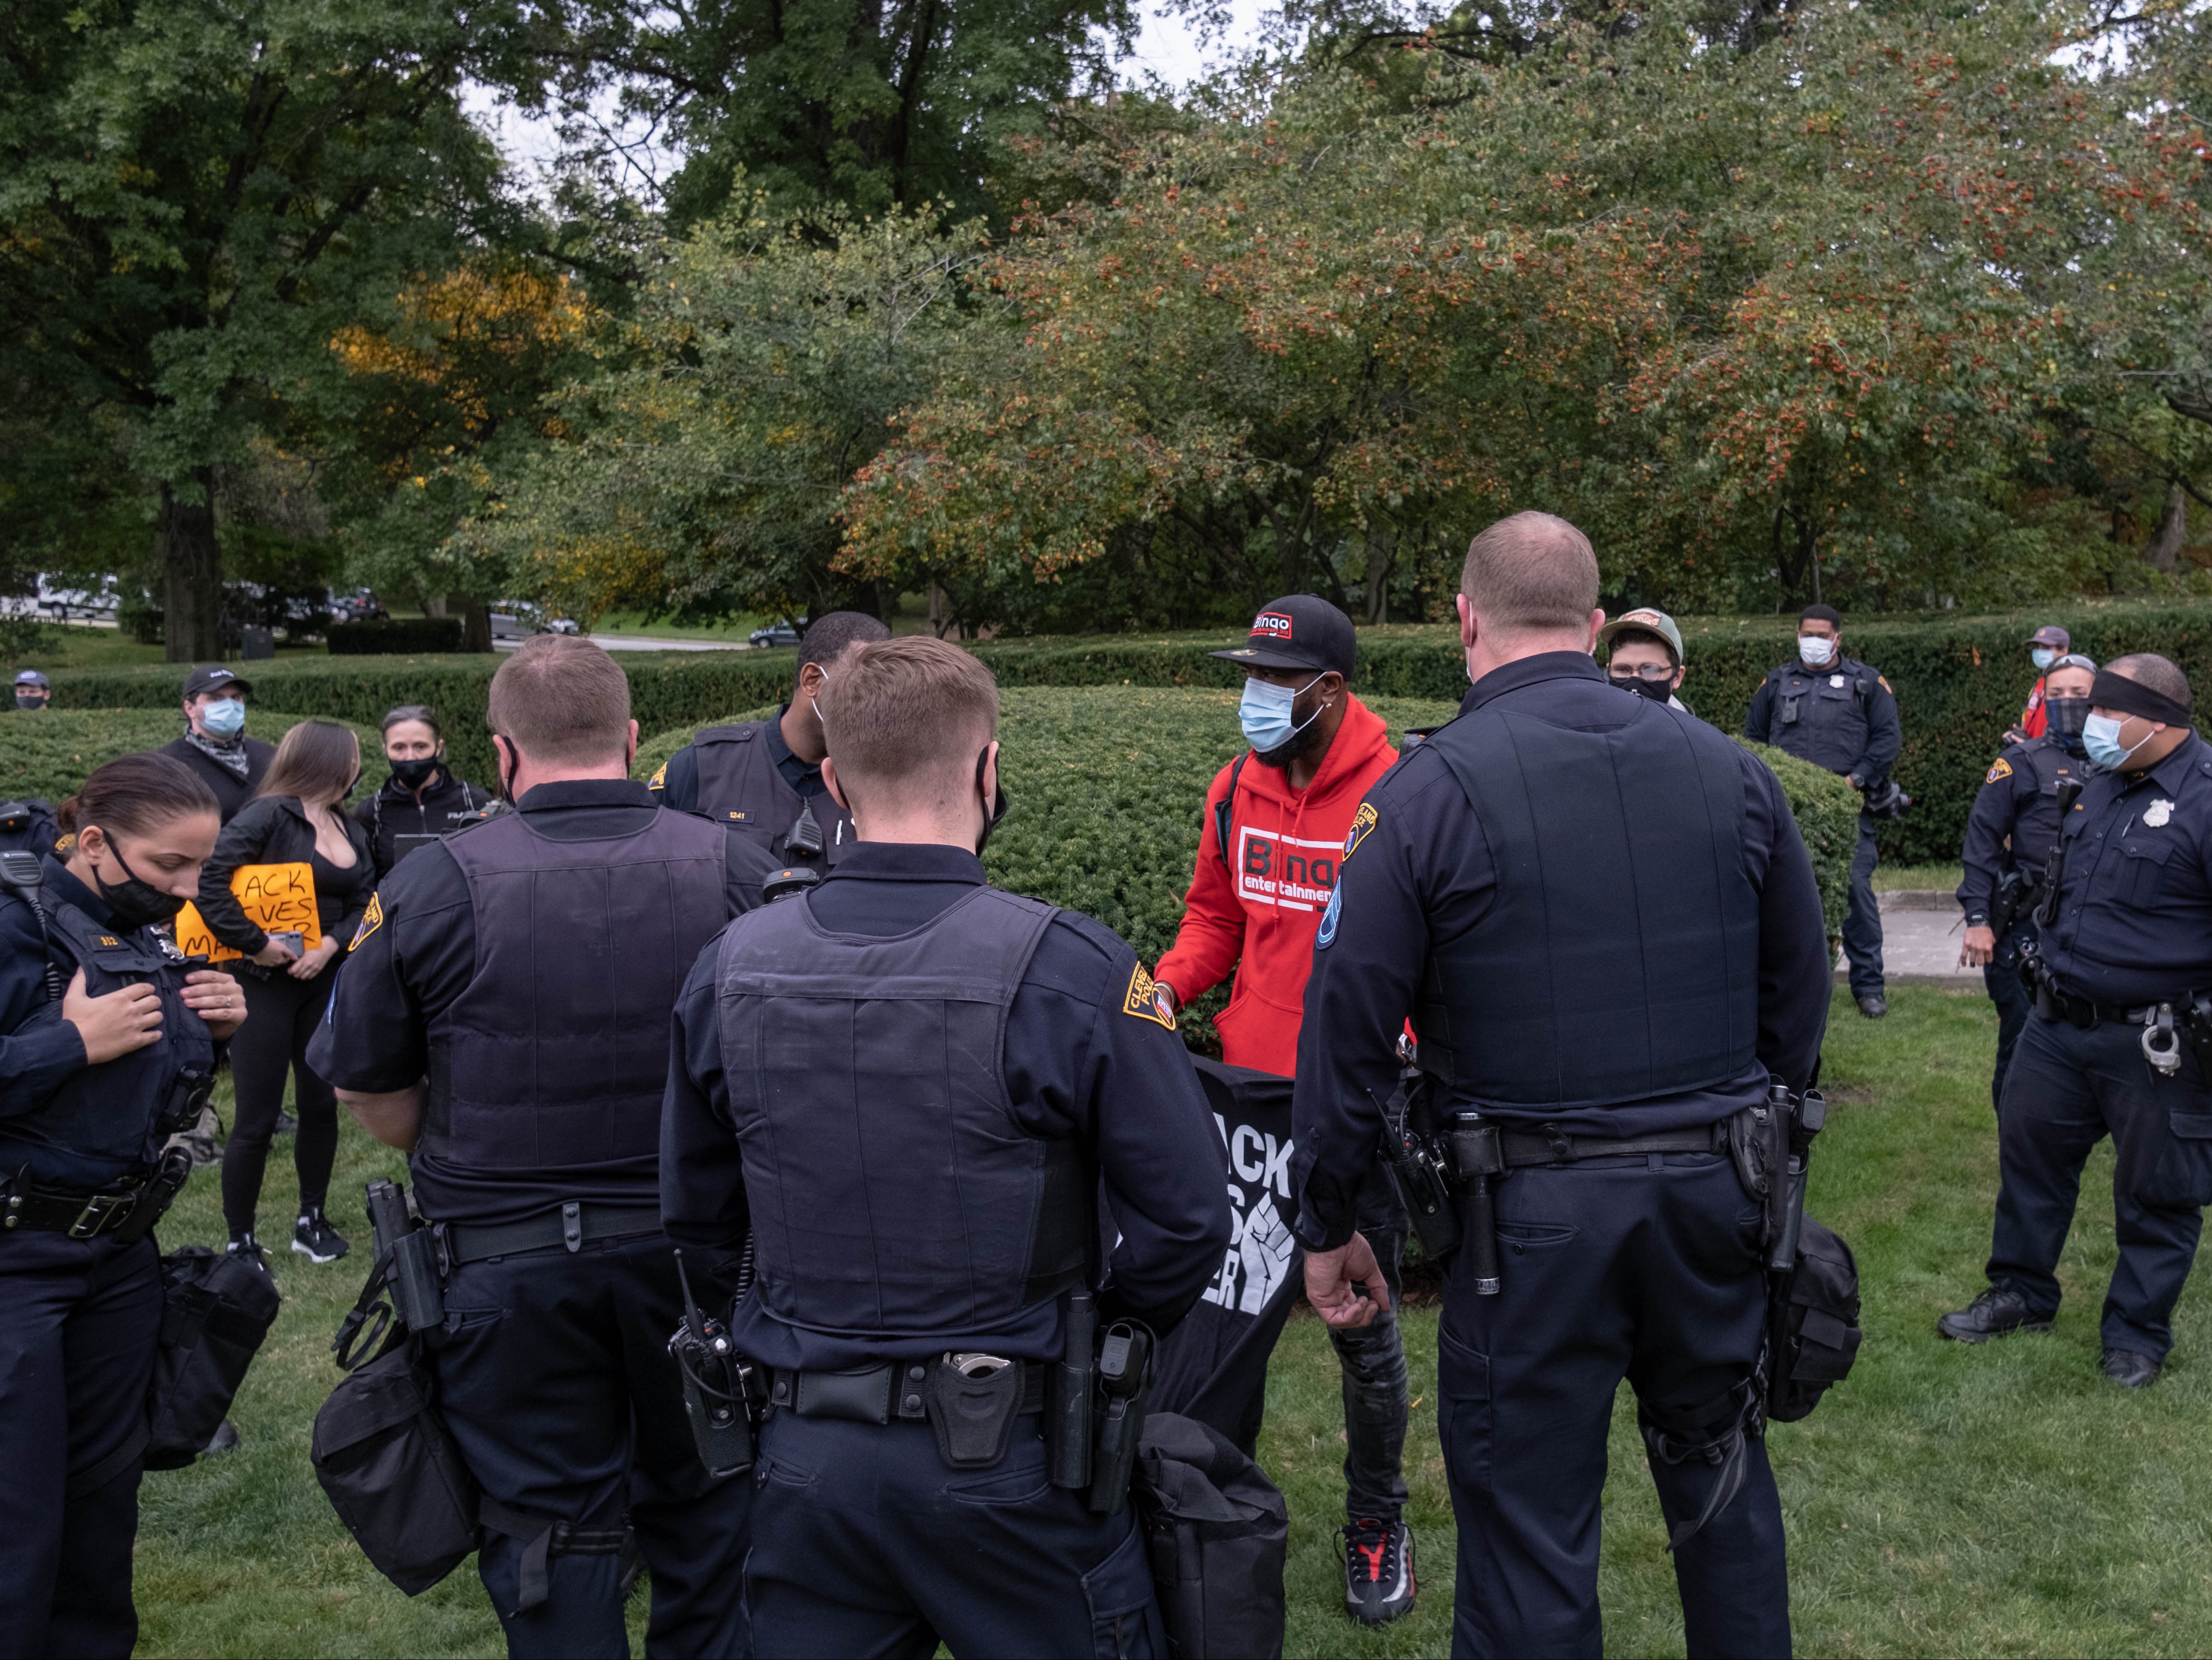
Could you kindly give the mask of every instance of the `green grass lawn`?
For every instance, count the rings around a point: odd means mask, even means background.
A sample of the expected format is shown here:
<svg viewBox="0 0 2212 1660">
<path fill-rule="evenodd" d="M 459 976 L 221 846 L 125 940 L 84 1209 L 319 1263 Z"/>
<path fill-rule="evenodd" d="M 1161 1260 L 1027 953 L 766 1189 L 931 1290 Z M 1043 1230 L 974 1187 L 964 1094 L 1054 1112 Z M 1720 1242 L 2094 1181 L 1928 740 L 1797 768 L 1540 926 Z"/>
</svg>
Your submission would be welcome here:
<svg viewBox="0 0 2212 1660">
<path fill-rule="evenodd" d="M 1855 1374 L 1808 1421 L 1771 1432 L 1790 1536 L 1798 1651 L 1806 1654 L 2201 1654 L 2212 1650 L 2212 1572 L 2203 1522 L 2212 1500 L 2212 1332 L 2193 1293 L 2179 1310 L 2178 1348 L 2163 1382 L 2143 1394 L 2124 1394 L 2097 1376 L 2096 1309 L 2113 1260 L 2108 1153 L 2092 1161 L 2082 1215 L 2061 1268 L 2069 1295 L 2055 1333 L 1972 1350 L 1934 1337 L 1933 1319 L 1977 1290 L 1987 1244 L 1996 1151 L 1986 1086 L 1995 1019 L 1979 994 L 1899 987 L 1886 1021 L 1860 1020 L 1840 994 L 1826 1065 L 1833 1112 L 1816 1152 L 1811 1208 L 1854 1245 L 1864 1280 L 1866 1343 Z M 410 1602 L 370 1572 L 331 1514 L 306 1463 L 311 1417 L 332 1379 L 326 1341 L 360 1282 L 359 1256 L 323 1269 L 281 1250 L 273 1258 L 287 1304 L 234 1413 L 246 1444 L 194 1468 L 147 1478 L 137 1566 L 143 1654 L 434 1655 L 501 1652 L 496 1625 L 470 1568 Z M 1406 1322 L 1416 1403 L 1407 1450 L 1424 1595 L 1413 1616 L 1377 1633 L 1352 1628 L 1340 1614 L 1341 1420 L 1335 1363 L 1318 1322 L 1294 1320 L 1273 1365 L 1261 1458 L 1288 1494 L 1292 1515 L 1291 1655 L 1436 1655 L 1449 1649 L 1453 1530 L 1434 1423 L 1436 1310 L 1414 1308 Z M 1681 1626 L 1659 1517 L 1626 1395 L 1615 1418 L 1601 1583 L 1609 1653 L 1681 1654 Z M 398 1164 L 347 1127 L 332 1210 L 362 1244 L 361 1183 Z M 167 1245 L 222 1239 L 215 1180 L 202 1174 L 163 1230 Z M 288 1151 L 271 1164 L 264 1229 L 282 1242 L 293 1197 Z"/>
</svg>

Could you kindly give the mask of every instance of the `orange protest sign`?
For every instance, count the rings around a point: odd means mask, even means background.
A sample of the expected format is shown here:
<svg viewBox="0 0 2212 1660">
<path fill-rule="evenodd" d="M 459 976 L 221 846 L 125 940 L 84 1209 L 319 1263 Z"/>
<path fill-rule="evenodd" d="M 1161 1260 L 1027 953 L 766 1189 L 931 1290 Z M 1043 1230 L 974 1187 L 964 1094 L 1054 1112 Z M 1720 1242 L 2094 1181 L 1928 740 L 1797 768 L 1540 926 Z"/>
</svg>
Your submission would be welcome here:
<svg viewBox="0 0 2212 1660">
<path fill-rule="evenodd" d="M 266 933 L 296 931 L 303 935 L 303 949 L 313 949 L 322 942 L 312 865 L 300 861 L 283 864 L 242 866 L 233 873 L 231 890 L 248 919 Z M 173 939 L 185 954 L 203 956 L 214 962 L 242 958 L 244 953 L 217 940 L 195 904 L 187 903 L 174 920 Z"/>
</svg>

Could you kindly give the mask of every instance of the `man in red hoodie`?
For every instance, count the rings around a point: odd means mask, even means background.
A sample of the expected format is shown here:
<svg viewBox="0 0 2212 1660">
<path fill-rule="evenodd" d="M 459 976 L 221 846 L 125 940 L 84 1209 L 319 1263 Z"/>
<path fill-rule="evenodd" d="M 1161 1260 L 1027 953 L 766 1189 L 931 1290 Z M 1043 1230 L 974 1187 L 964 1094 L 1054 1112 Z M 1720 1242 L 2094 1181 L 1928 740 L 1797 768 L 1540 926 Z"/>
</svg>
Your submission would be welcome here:
<svg viewBox="0 0 2212 1660">
<path fill-rule="evenodd" d="M 1248 678 L 1239 716 L 1251 749 L 1218 773 L 1207 794 L 1197 863 L 1177 940 L 1157 967 L 1156 994 L 1167 1014 L 1236 973 L 1231 1003 L 1215 1019 L 1227 1063 L 1284 1075 L 1292 1070 L 1315 939 L 1361 800 L 1397 757 L 1382 721 L 1349 693 L 1357 644 L 1350 618 L 1320 598 L 1296 594 L 1271 603 L 1255 617 L 1247 645 L 1210 654 L 1243 665 Z M 1401 1461 L 1407 1410 L 1407 1365 L 1395 1318 L 1382 1316 L 1369 1329 L 1331 1330 L 1343 1370 L 1347 1449 L 1346 1608 L 1370 1626 L 1388 1623 L 1412 1608 L 1415 1587 Z M 1376 1170 L 1361 1200 L 1361 1231 L 1376 1249 L 1395 1309 L 1407 1221 L 1384 1172 Z"/>
</svg>

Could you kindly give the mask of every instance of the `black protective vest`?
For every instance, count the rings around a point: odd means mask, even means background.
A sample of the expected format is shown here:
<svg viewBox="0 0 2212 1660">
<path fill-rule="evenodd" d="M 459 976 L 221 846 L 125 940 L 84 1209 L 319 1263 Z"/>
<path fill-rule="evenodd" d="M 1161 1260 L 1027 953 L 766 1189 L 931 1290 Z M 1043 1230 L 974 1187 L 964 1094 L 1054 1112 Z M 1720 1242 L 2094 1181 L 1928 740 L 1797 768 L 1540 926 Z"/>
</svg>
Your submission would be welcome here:
<svg viewBox="0 0 2212 1660">
<path fill-rule="evenodd" d="M 1011 1322 L 1022 1307 L 1076 1284 L 1093 1247 L 1092 1177 L 1076 1142 L 1035 1138 L 1015 1118 L 1003 1072 L 1004 1032 L 1018 984 L 1055 911 L 1037 901 L 980 886 L 923 927 L 884 939 L 828 933 L 804 898 L 747 914 L 723 936 L 718 966 L 718 1025 L 734 1128 L 741 1147 L 763 1311 L 787 1324 L 857 1338 L 915 1339 L 942 1331 L 988 1331 Z"/>
<path fill-rule="evenodd" d="M 215 1043 L 205 1023 L 183 1003 L 180 994 L 189 971 L 205 964 L 183 957 L 167 939 L 144 928 L 117 933 L 48 891 L 41 897 L 64 981 L 82 969 L 87 995 L 97 997 L 132 985 L 152 985 L 161 998 L 162 1032 L 160 1041 L 106 1062 L 79 1069 L 40 1107 L 0 1120 L 0 1174 L 23 1171 L 52 1183 L 91 1186 L 141 1172 L 152 1165 L 167 1136 L 185 1126 L 168 1118 L 180 1105 L 179 1077 L 188 1071 L 212 1081 Z"/>
<path fill-rule="evenodd" d="M 1833 772 L 1846 773 L 1864 756 L 1869 741 L 1872 700 L 1876 676 L 1866 665 L 1844 659 L 1817 672 L 1800 665 L 1786 665 L 1770 672 L 1771 702 L 1767 741 L 1790 754 Z"/>
<path fill-rule="evenodd" d="M 728 825 L 761 847 L 780 865 L 811 868 L 821 873 L 835 866 L 858 841 L 851 819 L 826 791 L 811 798 L 800 796 L 779 771 L 764 734 L 766 721 L 705 728 L 692 739 L 697 771 L 696 812 Z M 821 854 L 805 857 L 791 846 L 791 833 L 804 808 L 810 812 L 823 842 Z"/>
<path fill-rule="evenodd" d="M 2086 783 L 2088 775 L 2085 762 L 2068 753 L 2061 742 L 2048 736 L 2030 740 L 2022 748 L 2038 783 L 2038 795 L 2019 806 L 2010 836 L 2009 858 L 2013 866 L 2023 871 L 2032 881 L 2039 882 L 2058 830 L 2057 794 L 2060 783 L 2069 777 Z"/>
<path fill-rule="evenodd" d="M 1759 899 L 1744 868 L 1742 750 L 1709 725 L 1640 698 L 1626 725 L 1608 732 L 1577 731 L 1492 704 L 1447 724 L 1424 745 L 1449 765 L 1478 817 L 1497 865 L 1496 898 L 1472 930 L 1431 952 L 1414 1018 L 1422 1067 L 1443 1079 L 1453 1098 L 1481 1105 L 1568 1109 L 1622 1104 L 1739 1081 L 1755 1066 Z"/>
<path fill-rule="evenodd" d="M 476 1169 L 543 1171 L 655 1155 L 669 1056 L 670 1023 L 683 983 L 702 950 L 732 915 L 726 888 L 726 832 L 684 813 L 660 812 L 638 834 L 579 841 L 553 840 L 531 828 L 529 813 L 509 812 L 448 838 L 445 845 L 468 881 L 473 912 L 477 962 L 470 984 L 429 1025 L 430 1087 L 421 1148 L 437 1158 Z"/>
</svg>

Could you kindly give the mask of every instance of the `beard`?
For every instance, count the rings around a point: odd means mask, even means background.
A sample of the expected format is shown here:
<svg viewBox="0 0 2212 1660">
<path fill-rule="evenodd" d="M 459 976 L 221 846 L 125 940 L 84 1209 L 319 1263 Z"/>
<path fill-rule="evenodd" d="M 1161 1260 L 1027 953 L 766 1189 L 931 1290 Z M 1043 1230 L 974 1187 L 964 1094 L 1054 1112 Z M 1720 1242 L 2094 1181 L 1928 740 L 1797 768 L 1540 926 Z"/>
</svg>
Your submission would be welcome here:
<svg viewBox="0 0 2212 1660">
<path fill-rule="evenodd" d="M 1297 761 L 1312 755 L 1324 745 L 1325 739 L 1319 718 L 1313 718 L 1281 745 L 1268 751 L 1253 751 L 1253 757 L 1261 765 L 1278 769 L 1286 769 Z M 1303 711 L 1294 703 L 1292 713 L 1293 724 L 1316 712 L 1310 710 Z"/>
</svg>

